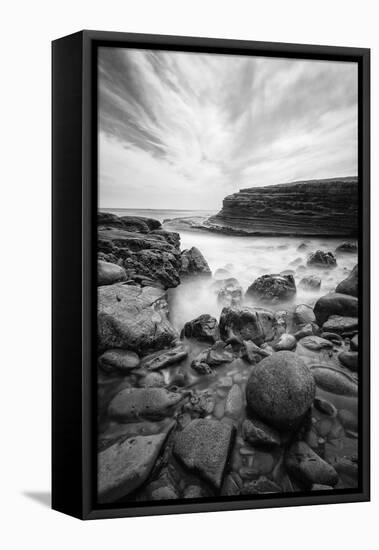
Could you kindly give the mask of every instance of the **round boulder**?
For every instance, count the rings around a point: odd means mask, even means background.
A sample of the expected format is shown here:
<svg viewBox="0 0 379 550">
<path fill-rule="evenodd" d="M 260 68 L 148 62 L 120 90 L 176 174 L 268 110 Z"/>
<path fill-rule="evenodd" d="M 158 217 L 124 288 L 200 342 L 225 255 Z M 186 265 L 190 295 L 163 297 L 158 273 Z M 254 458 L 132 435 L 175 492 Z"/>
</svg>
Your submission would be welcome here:
<svg viewBox="0 0 379 550">
<path fill-rule="evenodd" d="M 312 404 L 315 396 L 316 385 L 312 373 L 303 360 L 294 353 L 289 351 L 280 351 L 264 359 L 254 367 L 246 388 L 246 399 L 249 410 L 268 424 L 280 430 L 291 430 L 297 427 Z"/>
<path fill-rule="evenodd" d="M 268 275 L 264 275 L 256 279 L 246 292 L 246 297 L 251 297 L 263 302 L 276 303 L 282 301 L 287 301 L 293 298 L 296 293 L 296 287 L 294 278 L 292 274 L 285 275 L 272 274 Z"/>
</svg>

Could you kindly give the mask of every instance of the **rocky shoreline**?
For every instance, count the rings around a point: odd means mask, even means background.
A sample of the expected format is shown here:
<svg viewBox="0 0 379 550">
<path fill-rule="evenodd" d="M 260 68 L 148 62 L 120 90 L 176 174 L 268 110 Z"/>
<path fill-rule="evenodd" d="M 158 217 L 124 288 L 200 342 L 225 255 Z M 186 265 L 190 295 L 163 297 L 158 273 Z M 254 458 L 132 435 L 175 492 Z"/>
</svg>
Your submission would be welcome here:
<svg viewBox="0 0 379 550">
<path fill-rule="evenodd" d="M 206 260 L 196 247 L 181 251 L 179 234 L 166 229 L 155 219 L 98 213 L 98 426 L 99 440 L 98 463 L 98 500 L 103 503 L 279 493 L 327 490 L 356 487 L 358 482 L 358 446 L 357 403 L 359 370 L 358 357 L 358 275 L 356 267 L 337 287 L 336 291 L 319 297 L 313 307 L 296 303 L 296 283 L 291 273 L 265 274 L 255 280 L 245 289 L 227 273 L 212 274 Z M 194 319 L 189 319 L 178 331 L 171 323 L 167 289 L 202 279 L 223 308 L 218 319 L 206 312 Z M 318 272 L 303 285 L 317 286 L 319 270 L 332 270 L 340 254 L 352 253 L 350 243 L 341 243 L 341 248 L 335 252 L 321 250 L 309 252 L 308 261 Z"/>
</svg>

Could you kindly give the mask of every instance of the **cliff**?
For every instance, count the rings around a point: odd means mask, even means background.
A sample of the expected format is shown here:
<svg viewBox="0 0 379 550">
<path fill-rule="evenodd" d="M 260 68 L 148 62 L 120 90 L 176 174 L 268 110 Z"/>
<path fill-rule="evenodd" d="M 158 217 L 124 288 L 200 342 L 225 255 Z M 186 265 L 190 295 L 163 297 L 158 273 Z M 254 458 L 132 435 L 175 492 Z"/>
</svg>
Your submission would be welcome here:
<svg viewBox="0 0 379 550">
<path fill-rule="evenodd" d="M 226 233 L 274 235 L 323 236 L 343 236 L 356 237 L 358 232 L 358 180 L 355 176 L 329 179 L 304 181 L 261 187 L 242 189 L 237 193 L 226 197 L 223 202 L 222 210 L 216 215 L 211 217 L 206 223 L 209 229 Z"/>
</svg>

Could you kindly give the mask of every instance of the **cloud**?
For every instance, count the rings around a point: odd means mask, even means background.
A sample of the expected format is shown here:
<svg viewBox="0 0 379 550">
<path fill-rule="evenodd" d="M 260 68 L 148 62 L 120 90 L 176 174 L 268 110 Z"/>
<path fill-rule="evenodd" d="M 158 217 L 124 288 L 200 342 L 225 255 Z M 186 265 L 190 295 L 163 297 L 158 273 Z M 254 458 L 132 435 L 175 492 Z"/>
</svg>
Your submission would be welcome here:
<svg viewBox="0 0 379 550">
<path fill-rule="evenodd" d="M 219 209 L 224 197 L 243 188 L 306 179 L 352 175 L 357 174 L 357 64 L 271 58 L 142 50 L 106 47 L 99 50 L 99 172 L 100 207 L 115 207 Z"/>
</svg>

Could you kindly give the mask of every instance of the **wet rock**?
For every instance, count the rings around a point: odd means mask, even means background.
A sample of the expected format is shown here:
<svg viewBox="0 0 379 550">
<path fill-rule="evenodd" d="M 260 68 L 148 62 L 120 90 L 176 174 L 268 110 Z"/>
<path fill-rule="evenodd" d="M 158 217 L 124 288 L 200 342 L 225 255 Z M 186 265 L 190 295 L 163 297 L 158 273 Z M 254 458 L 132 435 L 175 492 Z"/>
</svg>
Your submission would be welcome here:
<svg viewBox="0 0 379 550">
<path fill-rule="evenodd" d="M 285 463 L 287 470 L 294 478 L 310 487 L 314 484 L 330 485 L 334 487 L 338 482 L 338 475 L 335 469 L 318 455 L 304 442 L 297 442 L 290 447 L 286 454 Z"/>
<path fill-rule="evenodd" d="M 179 336 L 168 320 L 167 315 L 167 305 L 165 291 L 152 287 L 140 287 L 123 284 L 117 284 L 99 287 L 98 294 L 98 343 L 101 350 L 116 348 L 127 349 L 141 354 L 171 346 Z"/>
<path fill-rule="evenodd" d="M 155 489 L 151 491 L 150 497 L 152 501 L 161 500 L 171 500 L 179 498 L 179 496 L 174 487 L 170 486 L 163 486 Z"/>
<path fill-rule="evenodd" d="M 335 417 L 337 414 L 337 410 L 335 406 L 330 402 L 324 399 L 316 397 L 314 400 L 314 404 L 315 408 L 324 414 L 327 414 L 328 416 Z"/>
<path fill-rule="evenodd" d="M 208 314 L 204 314 L 191 321 L 187 322 L 184 326 L 183 333 L 186 338 L 192 338 L 201 341 L 213 343 L 220 339 L 220 334 L 218 322 L 215 318 Z"/>
<path fill-rule="evenodd" d="M 98 260 L 98 273 L 97 275 L 98 285 L 108 285 L 124 281 L 126 280 L 126 273 L 124 268 L 116 264 L 100 260 Z"/>
<path fill-rule="evenodd" d="M 326 252 L 321 250 L 317 250 L 309 255 L 307 261 L 307 265 L 314 266 L 320 268 L 332 268 L 337 266 L 337 262 L 335 257 L 332 252 Z"/>
<path fill-rule="evenodd" d="M 357 479 L 358 474 L 358 464 L 354 458 L 347 456 L 342 457 L 336 457 L 331 459 L 331 463 L 340 476 L 346 476 Z"/>
<path fill-rule="evenodd" d="M 246 290 L 246 297 L 253 298 L 263 302 L 274 303 L 291 300 L 296 295 L 296 287 L 293 275 L 282 275 L 273 274 L 269 275 L 264 275 L 255 280 L 251 286 Z"/>
<path fill-rule="evenodd" d="M 358 321 L 357 317 L 351 317 L 336 315 L 331 315 L 328 319 L 322 326 L 323 331 L 339 333 L 342 333 L 356 331 L 358 328 Z"/>
<path fill-rule="evenodd" d="M 214 371 L 213 370 L 205 361 L 207 354 L 201 353 L 199 357 L 193 360 L 191 364 L 191 368 L 196 371 L 199 375 L 214 375 Z"/>
<path fill-rule="evenodd" d="M 187 487 L 186 487 L 183 494 L 183 498 L 188 499 L 195 499 L 202 498 L 206 496 L 207 496 L 204 490 L 201 486 L 197 485 L 191 485 Z"/>
<path fill-rule="evenodd" d="M 218 420 L 222 419 L 225 413 L 225 406 L 224 402 L 220 402 L 216 404 L 213 414 L 214 414 L 215 418 L 220 419 Z"/>
<path fill-rule="evenodd" d="M 220 333 L 223 340 L 229 341 L 234 339 L 241 343 L 245 340 L 250 340 L 259 345 L 266 341 L 271 340 L 274 335 L 274 315 L 270 311 L 259 308 L 248 307 L 240 308 L 241 309 L 224 307 L 221 313 L 220 320 Z"/>
<path fill-rule="evenodd" d="M 260 450 L 255 450 L 253 456 L 249 457 L 250 459 L 250 466 L 245 466 L 240 468 L 239 473 L 242 479 L 246 479 L 248 480 L 255 479 L 262 475 L 266 475 L 270 473 L 274 466 L 274 459 L 271 453 Z"/>
<path fill-rule="evenodd" d="M 332 420 L 330 419 L 322 419 L 317 423 L 316 428 L 319 435 L 320 436 L 325 439 L 328 435 L 332 428 L 333 424 Z"/>
<path fill-rule="evenodd" d="M 356 243 L 348 242 L 344 242 L 336 247 L 335 252 L 338 254 L 342 254 L 357 253 L 358 249 L 357 245 Z"/>
<path fill-rule="evenodd" d="M 343 427 L 347 430 L 354 431 L 352 432 L 357 432 L 358 430 L 358 419 L 356 415 L 352 412 L 346 409 L 340 409 L 338 413 L 338 417 Z"/>
<path fill-rule="evenodd" d="M 250 340 L 244 340 L 243 342 L 242 355 L 249 363 L 254 364 L 260 361 L 263 357 L 267 357 L 272 354 L 268 351 L 259 347 Z"/>
<path fill-rule="evenodd" d="M 232 417 L 237 418 L 240 414 L 243 407 L 244 402 L 243 395 L 242 391 L 239 385 L 234 384 L 227 395 L 225 407 L 225 414 Z"/>
<path fill-rule="evenodd" d="M 323 338 L 329 340 L 335 344 L 336 345 L 341 345 L 343 341 L 342 337 L 339 334 L 330 332 L 322 332 L 321 334 L 321 338 Z"/>
<path fill-rule="evenodd" d="M 352 396 L 356 396 L 358 392 L 358 385 L 354 378 L 343 372 L 335 368 L 324 365 L 312 365 L 311 370 L 317 386 L 326 391 L 339 395 Z"/>
<path fill-rule="evenodd" d="M 233 351 L 231 346 L 226 344 L 222 341 L 218 341 L 210 348 L 207 354 L 205 362 L 212 367 L 216 367 L 226 363 L 229 363 L 233 361 L 235 357 L 234 356 Z"/>
<path fill-rule="evenodd" d="M 227 462 L 230 452 L 234 436 L 234 428 L 228 424 L 214 420 L 196 419 L 191 422 L 184 430 L 176 435 L 173 450 L 175 456 L 188 468 L 196 472 L 217 489 L 221 487 Z"/>
<path fill-rule="evenodd" d="M 134 352 L 127 350 L 116 349 L 108 350 L 101 355 L 98 360 L 99 367 L 105 372 L 111 372 L 127 373 L 131 370 L 135 369 L 139 366 L 140 362 L 139 356 Z"/>
<path fill-rule="evenodd" d="M 191 396 L 188 402 L 184 405 L 184 410 L 190 413 L 192 417 L 204 417 L 210 414 L 214 411 L 215 405 L 215 399 L 213 393 L 210 391 L 206 390 L 204 391 L 194 391 Z"/>
<path fill-rule="evenodd" d="M 126 388 L 117 394 L 110 403 L 108 409 L 108 413 L 111 418 L 115 418 L 122 422 L 141 417 L 154 418 L 165 416 L 169 414 L 175 405 L 179 403 L 183 396 L 179 393 L 171 392 L 162 388 Z"/>
<path fill-rule="evenodd" d="M 212 274 L 208 264 L 201 252 L 195 247 L 188 250 L 184 250 L 181 254 L 181 263 L 180 274 L 179 272 L 181 278 L 196 277 L 211 277 Z"/>
<path fill-rule="evenodd" d="M 251 412 L 259 417 L 270 425 L 279 429 L 292 429 L 297 427 L 312 404 L 315 396 L 315 383 L 311 372 L 302 359 L 292 352 L 288 351 L 280 351 L 265 359 L 255 366 L 247 383 L 246 392 L 247 405 Z"/>
<path fill-rule="evenodd" d="M 318 325 L 321 326 L 328 320 L 330 316 L 336 315 L 341 316 L 358 317 L 358 299 L 352 296 L 340 293 L 330 293 L 318 299 L 314 307 L 314 311 Z"/>
<path fill-rule="evenodd" d="M 309 323 L 309 324 L 303 326 L 301 329 L 294 333 L 294 338 L 295 336 L 296 340 L 300 340 L 303 338 L 314 335 L 315 334 L 319 331 L 318 326 L 313 323 Z"/>
<path fill-rule="evenodd" d="M 358 351 L 358 334 L 356 334 L 352 339 L 351 337 L 350 345 L 350 349 L 353 351 Z"/>
<path fill-rule="evenodd" d="M 308 336 L 299 340 L 299 343 L 308 349 L 314 351 L 319 351 L 323 349 L 332 349 L 333 347 L 333 343 L 326 339 L 320 338 L 322 337 L 311 335 L 313 336 Z"/>
<path fill-rule="evenodd" d="M 225 479 L 220 493 L 224 496 L 237 496 L 241 494 L 242 482 L 237 473 L 233 472 L 231 474 L 227 475 Z"/>
<path fill-rule="evenodd" d="M 140 366 L 150 371 L 166 368 L 173 365 L 178 363 L 188 356 L 188 351 L 186 347 L 182 345 L 179 345 L 174 348 L 153 354 L 154 355 L 143 358 Z"/>
<path fill-rule="evenodd" d="M 245 419 L 242 425 L 242 434 L 244 439 L 252 445 L 263 446 L 271 447 L 280 445 L 281 441 L 279 433 L 275 430 L 257 419 Z"/>
<path fill-rule="evenodd" d="M 358 352 L 354 351 L 343 351 L 338 354 L 338 358 L 341 363 L 350 370 L 354 372 L 357 372 L 358 368 Z"/>
<path fill-rule="evenodd" d="M 303 304 L 296 306 L 294 313 L 294 321 L 297 325 L 302 326 L 312 323 L 314 323 L 316 320 L 313 310 L 310 306 Z"/>
<path fill-rule="evenodd" d="M 273 345 L 273 347 L 276 351 L 287 350 L 292 350 L 296 347 L 297 343 L 296 337 L 290 334 L 282 334 L 279 339 L 277 343 Z"/>
<path fill-rule="evenodd" d="M 142 436 L 137 436 L 119 441 L 98 454 L 98 497 L 100 502 L 104 503 L 113 502 L 128 495 L 143 484 L 149 476 L 160 453 L 168 434 L 163 432 L 161 434 Z"/>
<path fill-rule="evenodd" d="M 304 277 L 300 280 L 299 285 L 300 288 L 311 291 L 318 290 L 321 286 L 321 279 L 318 277 L 314 275 L 310 275 L 305 277 Z"/>
<path fill-rule="evenodd" d="M 278 493 L 282 492 L 282 488 L 273 481 L 269 479 L 265 476 L 261 476 L 256 480 L 246 483 L 243 487 L 241 493 L 246 495 L 251 494 L 261 494 L 274 493 Z"/>
<path fill-rule="evenodd" d="M 336 293 L 344 294 L 356 297 L 358 296 L 358 265 L 356 265 L 350 273 L 348 277 L 338 284 L 336 288 Z"/>
</svg>

